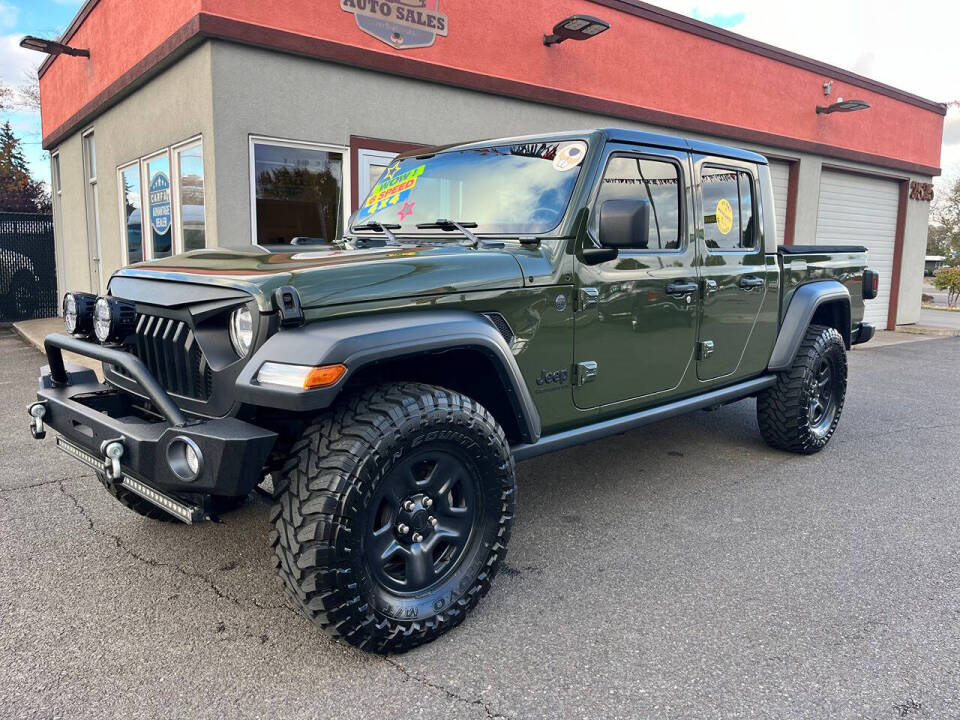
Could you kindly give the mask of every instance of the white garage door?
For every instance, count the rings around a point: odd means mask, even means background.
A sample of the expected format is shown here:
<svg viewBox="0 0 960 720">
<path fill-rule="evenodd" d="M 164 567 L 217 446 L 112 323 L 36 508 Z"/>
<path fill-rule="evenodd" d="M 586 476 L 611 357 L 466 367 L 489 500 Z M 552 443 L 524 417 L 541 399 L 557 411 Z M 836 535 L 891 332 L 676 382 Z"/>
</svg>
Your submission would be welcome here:
<svg viewBox="0 0 960 720">
<path fill-rule="evenodd" d="M 866 303 L 865 320 L 876 325 L 878 329 L 885 329 L 888 312 L 899 199 L 899 186 L 897 182 L 835 171 L 824 170 L 821 175 L 820 194 L 816 239 L 817 244 L 844 245 L 862 245 L 868 248 L 868 265 L 880 273 L 879 293 L 877 298 Z"/>
<path fill-rule="evenodd" d="M 769 164 L 774 196 L 775 213 L 777 226 L 777 238 L 778 244 L 784 244 L 784 238 L 789 182 L 789 163 L 771 160 Z"/>
</svg>

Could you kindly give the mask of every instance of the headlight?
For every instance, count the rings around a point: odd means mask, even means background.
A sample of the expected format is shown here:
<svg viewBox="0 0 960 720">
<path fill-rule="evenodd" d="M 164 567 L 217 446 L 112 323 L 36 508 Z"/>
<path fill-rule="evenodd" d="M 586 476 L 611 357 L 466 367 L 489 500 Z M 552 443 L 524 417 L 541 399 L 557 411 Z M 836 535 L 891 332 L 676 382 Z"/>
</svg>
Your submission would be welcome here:
<svg viewBox="0 0 960 720">
<path fill-rule="evenodd" d="M 245 307 L 235 310 L 232 314 L 230 320 L 230 339 L 235 350 L 241 358 L 246 357 L 250 350 L 253 342 L 253 320 L 251 312 Z"/>
<path fill-rule="evenodd" d="M 111 298 L 101 297 L 95 303 L 93 314 L 93 328 L 96 338 L 102 343 L 122 341 L 135 330 L 136 314 L 135 308 L 132 304 Z"/>
<path fill-rule="evenodd" d="M 94 307 L 96 300 L 96 296 L 86 293 L 67 293 L 63 300 L 63 310 L 64 322 L 67 330 L 70 334 L 85 335 L 91 333 Z"/>
</svg>

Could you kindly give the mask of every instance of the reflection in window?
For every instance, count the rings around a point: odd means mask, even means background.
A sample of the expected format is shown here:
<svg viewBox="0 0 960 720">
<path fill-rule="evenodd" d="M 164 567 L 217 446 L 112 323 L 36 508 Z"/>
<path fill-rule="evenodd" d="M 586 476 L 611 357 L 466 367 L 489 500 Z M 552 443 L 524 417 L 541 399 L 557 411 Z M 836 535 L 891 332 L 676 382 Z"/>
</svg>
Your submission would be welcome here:
<svg viewBox="0 0 960 720">
<path fill-rule="evenodd" d="M 126 243 L 126 265 L 142 261 L 144 259 L 142 242 L 142 218 L 140 188 L 140 178 L 139 165 L 122 170 L 120 175 L 122 204 Z"/>
<path fill-rule="evenodd" d="M 752 182 L 749 173 L 723 168 L 705 167 L 702 171 L 702 190 L 704 221 L 704 238 L 708 248 L 724 250 L 750 249 L 756 247 L 756 224 L 753 213 Z"/>
<path fill-rule="evenodd" d="M 404 232 L 417 231 L 416 224 L 432 223 L 441 218 L 477 223 L 476 233 L 546 233 L 557 227 L 562 220 L 573 191 L 587 147 L 585 142 L 577 140 L 551 143 L 535 143 L 446 151 L 423 157 L 408 157 L 393 162 L 359 208 L 356 225 L 379 222 L 400 224 Z"/>
<path fill-rule="evenodd" d="M 198 144 L 177 151 L 177 163 L 179 191 L 178 206 L 181 225 L 182 252 L 205 248 L 205 213 L 202 147 Z"/>
<path fill-rule="evenodd" d="M 680 212 L 682 194 L 680 184 L 679 168 L 671 162 L 624 156 L 614 156 L 609 160 L 598 198 L 598 204 L 611 199 L 645 199 L 651 203 L 649 226 L 649 249 L 672 250 L 680 247 Z"/>
<path fill-rule="evenodd" d="M 152 258 L 160 258 L 169 257 L 172 253 L 172 213 L 169 159 L 167 155 L 147 161 L 148 194 L 149 202 L 148 222 L 153 252 Z"/>
<path fill-rule="evenodd" d="M 343 157 L 341 153 L 310 148 L 273 145 L 256 142 L 254 146 L 254 163 L 256 198 L 256 243 L 263 245 L 289 244 L 295 238 L 308 238 L 319 242 L 336 240 L 343 231 Z"/>
</svg>

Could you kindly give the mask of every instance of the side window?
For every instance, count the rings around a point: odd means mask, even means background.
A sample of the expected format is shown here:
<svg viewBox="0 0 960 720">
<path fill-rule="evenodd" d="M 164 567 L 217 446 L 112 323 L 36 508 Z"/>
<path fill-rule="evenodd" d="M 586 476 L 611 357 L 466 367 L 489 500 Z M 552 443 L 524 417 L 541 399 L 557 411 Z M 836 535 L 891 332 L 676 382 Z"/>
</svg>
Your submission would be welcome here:
<svg viewBox="0 0 960 720">
<path fill-rule="evenodd" d="M 631 156 L 613 155 L 608 162 L 599 193 L 597 206 L 609 199 L 647 199 L 651 205 L 650 219 L 649 250 L 677 250 L 680 246 L 682 191 L 679 167 L 672 162 Z"/>
<path fill-rule="evenodd" d="M 753 183 L 749 173 L 727 168 L 705 166 L 701 173 L 704 220 L 704 239 L 708 249 L 729 250 L 755 249 L 757 245 L 757 232 L 753 201 Z"/>
</svg>

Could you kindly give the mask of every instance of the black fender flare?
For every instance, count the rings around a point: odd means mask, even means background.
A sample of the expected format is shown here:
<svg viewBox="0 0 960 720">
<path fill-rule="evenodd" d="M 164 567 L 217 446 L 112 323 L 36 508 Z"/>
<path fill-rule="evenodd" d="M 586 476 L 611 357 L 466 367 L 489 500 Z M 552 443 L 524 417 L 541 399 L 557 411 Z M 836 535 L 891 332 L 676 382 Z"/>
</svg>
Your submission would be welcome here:
<svg viewBox="0 0 960 720">
<path fill-rule="evenodd" d="M 768 366 L 769 370 L 776 372 L 786 370 L 791 366 L 805 334 L 818 308 L 826 303 L 840 301 L 845 308 L 845 322 L 841 331 L 845 344 L 849 349 L 851 328 L 850 317 L 850 294 L 846 286 L 835 280 L 823 280 L 808 283 L 801 286 L 795 291 L 784 316 Z"/>
<path fill-rule="evenodd" d="M 492 360 L 515 413 L 523 442 L 535 443 L 541 435 L 541 421 L 532 397 L 508 343 L 491 322 L 481 315 L 465 311 L 438 311 L 419 311 L 357 316 L 330 320 L 318 320 L 297 328 L 284 328 L 272 336 L 255 352 L 239 375 L 236 382 L 237 397 L 243 403 L 254 406 L 309 412 L 325 409 L 333 403 L 352 374 L 371 364 L 399 358 L 452 349 L 473 349 L 483 353 Z M 347 367 L 347 373 L 335 387 L 304 391 L 298 389 L 257 383 L 256 376 L 265 361 L 312 366 L 342 364 Z"/>
</svg>

